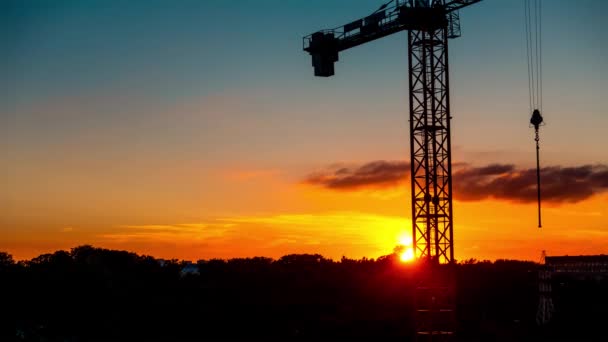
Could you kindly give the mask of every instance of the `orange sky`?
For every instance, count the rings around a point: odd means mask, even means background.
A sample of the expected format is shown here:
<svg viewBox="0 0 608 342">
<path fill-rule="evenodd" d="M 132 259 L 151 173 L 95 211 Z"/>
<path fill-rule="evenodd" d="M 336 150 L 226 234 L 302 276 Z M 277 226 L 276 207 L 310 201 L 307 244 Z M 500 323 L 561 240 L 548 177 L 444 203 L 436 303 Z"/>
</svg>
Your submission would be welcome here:
<svg viewBox="0 0 608 342">
<path fill-rule="evenodd" d="M 267 92 L 252 96 L 219 96 L 158 108 L 149 108 L 157 119 L 124 127 L 90 127 L 58 139 L 31 138 L 35 148 L 26 149 L 17 144 L 8 145 L 3 161 L 3 214 L 0 218 L 0 248 L 22 259 L 83 244 L 130 250 L 159 257 L 187 259 L 244 257 L 262 255 L 276 258 L 288 253 L 320 253 L 328 257 L 376 257 L 391 253 L 401 234 L 411 232 L 409 182 L 405 179 L 386 185 L 339 191 L 304 182 L 310 174 L 340 165 L 361 165 L 374 160 L 401 160 L 408 155 L 407 121 L 397 108 L 386 108 L 393 121 L 367 122 L 366 130 L 353 126 L 297 128 L 298 119 L 268 122 L 275 128 L 257 124 L 250 116 L 265 115 L 263 102 L 271 104 L 273 112 L 294 112 L 305 116 L 305 110 L 280 101 L 266 102 Z M 457 196 L 454 204 L 455 236 L 455 255 L 458 260 L 509 258 L 537 260 L 544 248 L 549 255 L 607 253 L 608 231 L 606 224 L 608 194 L 601 189 L 577 202 L 544 203 L 544 229 L 536 229 L 536 203 L 519 204 L 490 198 L 462 202 Z M 474 166 L 483 166 L 499 162 L 531 167 L 534 161 L 532 132 L 524 125 L 510 131 L 497 129 L 495 135 L 514 139 L 499 150 L 475 145 L 493 139 L 455 133 L 454 161 Z M 589 148 L 579 154 L 563 149 L 558 131 L 567 129 L 569 123 L 557 121 L 547 128 L 542 141 L 543 165 L 602 165 L 603 151 L 593 139 L 606 139 L 597 135 L 591 140 L 580 139 L 578 143 Z M 31 111 L 63 120 L 72 120 L 82 114 L 98 114 L 104 98 L 92 97 L 48 103 Z M 226 139 L 199 133 L 197 128 L 212 125 L 227 132 Z M 343 113 L 343 104 L 331 102 L 323 105 L 326 113 Z M 349 114 L 364 114 L 374 110 L 363 106 L 359 108 L 349 107 Z M 136 105 L 133 115 L 149 106 L 145 103 Z M 182 134 L 167 139 L 167 128 Z M 566 197 L 577 187 L 562 187 Z M 471 103 L 468 109 L 474 113 L 481 111 Z M 552 184 L 559 187 L 563 181 L 557 178 Z"/>
<path fill-rule="evenodd" d="M 194 193 L 201 191 L 200 198 L 183 197 L 174 192 L 148 197 L 125 193 L 125 200 L 112 198 L 110 193 L 96 192 L 95 197 L 85 201 L 64 198 L 53 201 L 47 198 L 39 200 L 41 210 L 35 216 L 19 218 L 18 228 L 8 233 L 2 230 L 2 249 L 7 250 L 19 259 L 30 258 L 39 254 L 86 243 L 109 248 L 125 249 L 158 257 L 188 259 L 244 257 L 262 255 L 276 258 L 289 253 L 319 253 L 338 260 L 343 255 L 351 258 L 376 257 L 391 253 L 402 235 L 411 232 L 410 203 L 407 181 L 378 189 L 362 189 L 348 192 L 328 190 L 294 181 L 279 170 L 218 170 L 208 173 L 206 187 L 194 189 Z M 607 194 L 603 194 L 575 204 L 547 205 L 544 209 L 544 229 L 536 228 L 536 204 L 515 204 L 504 201 L 488 200 L 469 202 L 455 201 L 455 252 L 458 261 L 470 258 L 485 259 L 510 258 L 537 260 L 543 248 L 549 255 L 606 253 L 608 234 L 605 228 Z M 206 208 L 222 214 L 210 216 L 197 212 L 203 203 Z M 223 196 L 217 196 L 216 189 L 222 189 Z"/>
<path fill-rule="evenodd" d="M 0 125 L 0 249 L 22 259 L 83 244 L 134 251 L 159 257 L 189 259 L 259 256 L 279 257 L 288 253 L 320 253 L 327 257 L 376 257 L 391 253 L 403 233 L 411 233 L 409 181 L 404 177 L 357 188 L 341 189 L 308 181 L 312 173 L 334 171 L 337 165 L 354 167 L 377 161 L 405 163 L 409 157 L 406 33 L 399 33 L 341 53 L 334 78 L 314 78 L 309 55 L 302 51 L 301 37 L 323 27 L 335 27 L 370 13 L 383 3 L 366 1 L 297 1 L 269 0 L 262 2 L 202 1 L 154 4 L 107 0 L 91 7 L 65 2 L 44 6 L 31 2 L 16 2 L 0 13 L 0 32 L 11 32 L 0 40 L 1 50 L 7 52 L 0 69 Z M 454 226 L 455 256 L 458 260 L 509 258 L 538 260 L 543 249 L 550 255 L 608 253 L 608 173 L 606 95 L 608 71 L 606 60 L 607 0 L 589 0 L 573 6 L 571 1 L 559 0 L 544 3 L 543 115 L 547 124 L 541 130 L 541 164 L 547 168 L 542 230 L 536 228 L 536 205 L 518 194 L 517 178 L 535 165 L 533 131 L 528 125 L 530 115 L 522 5 L 512 1 L 483 1 L 461 11 L 463 36 L 450 41 L 450 70 L 453 162 L 473 169 L 499 164 L 502 174 L 476 178 L 473 171 L 455 178 Z"/>
</svg>

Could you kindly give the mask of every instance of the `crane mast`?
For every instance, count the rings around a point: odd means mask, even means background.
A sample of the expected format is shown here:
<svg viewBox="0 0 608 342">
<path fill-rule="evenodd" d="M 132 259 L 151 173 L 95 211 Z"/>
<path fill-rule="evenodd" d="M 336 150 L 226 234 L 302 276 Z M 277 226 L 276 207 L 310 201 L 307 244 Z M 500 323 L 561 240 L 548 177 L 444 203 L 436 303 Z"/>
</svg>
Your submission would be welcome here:
<svg viewBox="0 0 608 342">
<path fill-rule="evenodd" d="M 409 107 L 412 215 L 413 246 L 417 258 L 443 264 L 454 263 L 451 147 L 448 52 L 448 39 L 461 36 L 458 10 L 482 0 L 435 0 L 431 1 L 417 0 L 396 0 L 384 5 L 370 15 L 334 29 L 318 31 L 303 38 L 304 48 L 312 57 L 315 76 L 328 77 L 334 75 L 334 63 L 339 60 L 339 52 L 401 31 L 408 31 Z"/>
</svg>

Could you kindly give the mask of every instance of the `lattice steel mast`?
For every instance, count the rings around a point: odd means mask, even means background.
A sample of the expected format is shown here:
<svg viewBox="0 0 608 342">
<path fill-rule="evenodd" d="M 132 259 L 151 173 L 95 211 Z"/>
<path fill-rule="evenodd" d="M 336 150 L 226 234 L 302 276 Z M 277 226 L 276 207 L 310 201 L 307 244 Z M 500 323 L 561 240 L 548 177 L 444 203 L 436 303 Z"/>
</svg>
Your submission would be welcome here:
<svg viewBox="0 0 608 342">
<path fill-rule="evenodd" d="M 319 31 L 304 37 L 304 50 L 311 54 L 315 75 L 326 77 L 334 75 L 334 64 L 338 59 L 339 52 L 404 30 L 408 30 L 410 129 L 413 240 L 416 257 L 443 263 L 454 263 L 451 154 L 448 55 L 448 39 L 461 36 L 458 10 L 482 0 L 438 0 L 430 1 L 394 0 L 384 5 L 371 15 L 334 29 Z"/>
</svg>

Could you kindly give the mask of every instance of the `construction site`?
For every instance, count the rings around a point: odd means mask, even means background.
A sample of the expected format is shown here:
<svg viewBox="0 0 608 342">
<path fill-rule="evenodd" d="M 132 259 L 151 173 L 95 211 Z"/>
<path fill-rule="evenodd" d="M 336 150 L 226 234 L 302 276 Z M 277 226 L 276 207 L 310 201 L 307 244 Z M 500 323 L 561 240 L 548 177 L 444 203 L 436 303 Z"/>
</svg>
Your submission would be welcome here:
<svg viewBox="0 0 608 342">
<path fill-rule="evenodd" d="M 415 0 L 268 2 L 181 1 L 149 3 L 93 0 L 89 2 L 23 3 L 10 1 L 0 5 L 7 56 L 0 95 L 0 166 L 7 181 L 0 196 L 0 341 L 72 342 L 163 341 L 608 341 L 604 322 L 608 316 L 608 229 L 605 224 L 608 183 L 605 101 L 608 66 L 604 57 L 607 2 L 595 0 L 577 2 L 532 0 Z"/>
<path fill-rule="evenodd" d="M 458 285 L 454 272 L 454 234 L 452 176 L 452 158 L 450 89 L 457 81 L 450 84 L 448 42 L 461 36 L 460 11 L 482 0 L 394 0 L 381 5 L 378 9 L 365 17 L 335 28 L 317 31 L 303 38 L 304 51 L 310 53 L 315 77 L 333 77 L 341 52 L 402 31 L 407 31 L 409 85 L 408 89 L 411 180 L 412 226 L 413 249 L 417 260 L 425 265 L 415 280 L 416 339 L 420 341 L 437 341 L 452 340 L 456 330 L 456 308 L 455 289 Z M 530 117 L 529 125 L 534 129 L 536 160 L 536 184 L 538 208 L 538 228 L 542 229 L 541 199 L 540 128 L 543 124 L 542 17 L 542 0 L 525 0 L 524 5 Z M 536 322 L 541 326 L 550 323 L 554 308 L 552 298 L 553 278 L 560 278 L 562 287 L 571 278 L 603 280 L 606 275 L 606 256 L 558 256 L 546 257 L 543 250 L 541 260 L 542 268 L 538 272 L 539 303 Z"/>
</svg>

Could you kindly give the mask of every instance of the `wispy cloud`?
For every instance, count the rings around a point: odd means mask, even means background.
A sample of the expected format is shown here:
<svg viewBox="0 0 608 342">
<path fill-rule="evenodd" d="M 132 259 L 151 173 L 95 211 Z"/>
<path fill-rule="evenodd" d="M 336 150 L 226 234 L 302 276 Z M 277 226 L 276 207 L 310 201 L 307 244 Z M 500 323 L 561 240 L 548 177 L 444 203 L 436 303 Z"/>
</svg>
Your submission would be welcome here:
<svg viewBox="0 0 608 342">
<path fill-rule="evenodd" d="M 456 199 L 464 201 L 476 201 L 493 198 L 508 201 L 526 203 L 536 201 L 536 168 L 518 168 L 512 164 L 493 164 L 482 166 L 472 166 L 465 164 L 454 164 L 453 182 L 453 188 Z M 353 191 L 361 189 L 381 189 L 394 187 L 407 180 L 409 176 L 409 163 L 401 161 L 374 161 L 362 165 L 351 167 L 332 167 L 324 171 L 311 173 L 304 179 L 304 183 L 333 190 L 346 191 Z M 608 191 L 608 166 L 599 164 L 570 167 L 555 166 L 545 167 L 541 169 L 541 181 L 543 200 L 553 203 L 579 202 L 599 193 Z"/>
<path fill-rule="evenodd" d="M 330 257 L 338 258 L 345 254 L 351 257 L 376 256 L 390 253 L 397 242 L 398 236 L 405 231 L 409 231 L 411 223 L 407 218 L 356 212 L 324 212 L 312 214 L 292 213 L 269 215 L 247 215 L 216 218 L 194 223 L 141 225 L 126 225 L 115 227 L 114 232 L 98 235 L 102 240 L 112 244 L 133 244 L 138 245 L 165 244 L 169 243 L 175 246 L 195 246 L 201 253 L 198 257 L 227 257 L 263 255 L 278 256 L 290 253 L 315 251 Z"/>
<path fill-rule="evenodd" d="M 380 187 L 391 187 L 407 179 L 409 167 L 409 163 L 398 161 L 384 161 L 380 160 L 353 167 L 343 167 L 335 168 L 313 173 L 306 177 L 304 183 L 322 186 L 329 189 L 349 191 L 350 190 L 371 187 L 377 188 Z"/>
<path fill-rule="evenodd" d="M 227 233 L 232 225 L 225 223 L 220 223 L 212 222 L 210 223 L 197 223 L 175 224 L 143 225 L 124 225 L 116 227 L 115 231 L 111 233 L 107 233 L 100 235 L 101 238 L 113 241 L 123 242 L 135 240 L 142 241 L 160 241 L 183 240 L 198 241 L 221 237 Z"/>
</svg>

